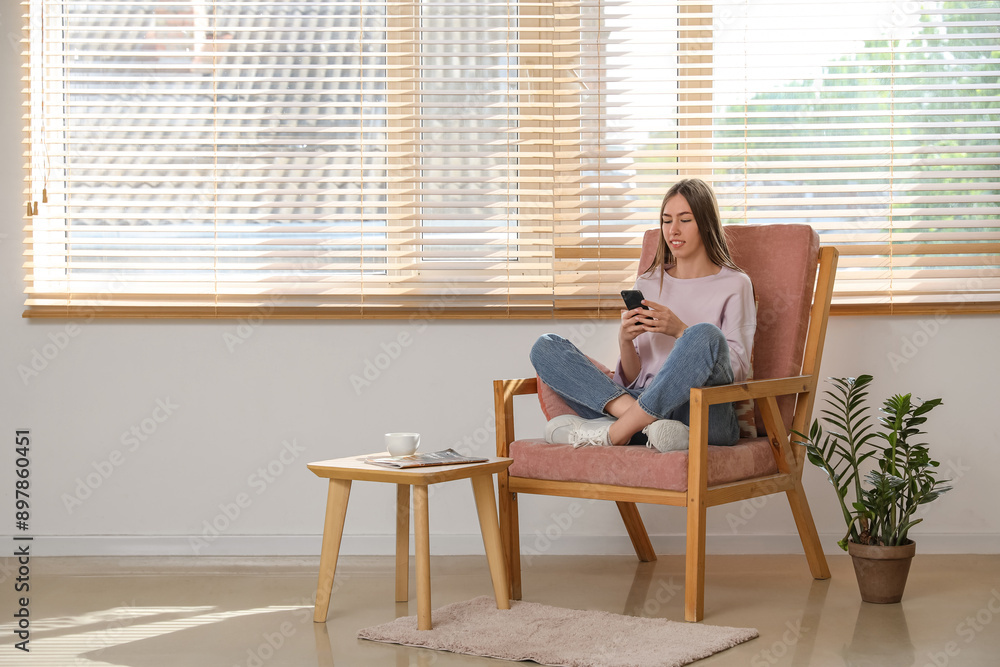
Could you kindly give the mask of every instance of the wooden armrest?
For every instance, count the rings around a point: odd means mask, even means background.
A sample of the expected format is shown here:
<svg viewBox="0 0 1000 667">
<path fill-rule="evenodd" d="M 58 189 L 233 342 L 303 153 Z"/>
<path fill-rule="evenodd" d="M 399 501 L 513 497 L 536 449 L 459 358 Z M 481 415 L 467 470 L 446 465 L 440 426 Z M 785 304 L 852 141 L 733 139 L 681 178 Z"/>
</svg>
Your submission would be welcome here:
<svg viewBox="0 0 1000 667">
<path fill-rule="evenodd" d="M 521 379 L 493 380 L 496 433 L 497 456 L 504 457 L 509 456 L 509 445 L 514 439 L 514 428 L 513 397 L 519 395 L 537 394 L 537 378 L 523 378 Z"/>
<path fill-rule="evenodd" d="M 814 386 L 814 377 L 809 375 L 782 378 L 750 381 L 742 383 L 696 388 L 691 389 L 693 398 L 696 392 L 704 405 L 710 405 L 737 401 L 747 399 L 753 399 L 811 392 Z"/>
<path fill-rule="evenodd" d="M 498 389 L 506 395 L 511 396 L 531 394 L 537 394 L 537 378 L 530 378 L 513 379 L 499 380 L 494 380 L 494 387 L 495 393 Z"/>
<path fill-rule="evenodd" d="M 704 468 L 707 464 L 707 435 L 708 409 L 710 405 L 749 399 L 757 400 L 766 431 L 775 450 L 776 463 L 781 474 L 797 470 L 800 475 L 804 447 L 799 446 L 793 451 L 775 399 L 779 396 L 795 394 L 811 394 L 815 388 L 815 377 L 810 374 L 791 377 L 752 381 L 743 383 L 691 389 L 691 424 L 697 420 L 702 426 L 698 431 L 698 438 L 693 430 L 689 444 L 689 482 L 704 476 Z M 793 430 L 802 430 L 802 425 L 794 421 L 799 417 L 798 411 L 793 419 Z M 696 411 L 701 413 L 696 417 Z"/>
</svg>

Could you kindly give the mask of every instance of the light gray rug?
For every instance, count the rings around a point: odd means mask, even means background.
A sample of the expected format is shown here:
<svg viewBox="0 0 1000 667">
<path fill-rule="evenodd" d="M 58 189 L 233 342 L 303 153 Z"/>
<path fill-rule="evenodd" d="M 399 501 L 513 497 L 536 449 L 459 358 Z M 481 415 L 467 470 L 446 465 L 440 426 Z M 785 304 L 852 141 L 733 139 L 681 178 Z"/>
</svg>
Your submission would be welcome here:
<svg viewBox="0 0 1000 667">
<path fill-rule="evenodd" d="M 563 667 L 680 667 L 759 636 L 757 629 L 724 627 L 671 621 L 664 619 L 627 616 L 598 611 L 579 611 L 520 601 L 511 601 L 511 610 L 498 610 L 492 597 L 482 596 L 468 601 L 451 604 L 432 611 L 433 630 L 417 631 L 416 615 L 360 630 L 358 638 L 517 661 L 531 660 L 544 665 Z"/>
</svg>

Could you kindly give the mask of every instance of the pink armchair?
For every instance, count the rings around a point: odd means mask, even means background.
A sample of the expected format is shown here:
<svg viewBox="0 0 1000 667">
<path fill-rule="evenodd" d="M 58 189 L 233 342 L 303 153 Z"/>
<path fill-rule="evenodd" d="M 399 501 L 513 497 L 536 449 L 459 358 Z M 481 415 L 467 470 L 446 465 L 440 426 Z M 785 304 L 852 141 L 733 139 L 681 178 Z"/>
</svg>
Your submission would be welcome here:
<svg viewBox="0 0 1000 667">
<path fill-rule="evenodd" d="M 833 247 L 820 247 L 817 233 L 807 225 L 735 225 L 724 228 L 733 260 L 752 277 L 758 304 L 758 324 L 754 345 L 752 382 L 691 389 L 689 451 L 662 453 L 643 447 L 593 447 L 574 449 L 570 445 L 550 444 L 541 439 L 514 438 L 513 397 L 537 392 L 548 418 L 569 408 L 536 378 L 494 381 L 497 454 L 515 459 L 509 469 L 499 475 L 500 526 L 511 579 L 511 598 L 521 599 L 518 503 L 520 494 L 539 494 L 615 501 L 640 561 L 657 559 L 635 502 L 686 507 L 685 619 L 698 622 L 704 618 L 704 576 L 707 508 L 776 493 L 786 493 L 813 578 L 824 579 L 830 575 L 801 482 L 805 449 L 789 440 L 790 429 L 806 432 L 812 410 L 824 342 L 838 252 Z M 744 437 L 733 447 L 707 446 L 708 405 L 749 400 L 756 401 L 756 437 Z M 639 266 L 641 271 L 651 264 L 660 230 L 654 229 L 645 233 Z"/>
</svg>

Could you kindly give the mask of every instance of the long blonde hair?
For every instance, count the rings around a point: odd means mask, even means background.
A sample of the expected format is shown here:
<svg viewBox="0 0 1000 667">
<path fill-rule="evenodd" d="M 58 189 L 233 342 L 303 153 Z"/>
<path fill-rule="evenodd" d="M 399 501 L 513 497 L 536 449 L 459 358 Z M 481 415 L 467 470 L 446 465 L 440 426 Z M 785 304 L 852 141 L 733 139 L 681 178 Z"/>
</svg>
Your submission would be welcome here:
<svg viewBox="0 0 1000 667">
<path fill-rule="evenodd" d="M 681 195 L 686 199 L 697 224 L 700 237 L 710 259 L 715 265 L 727 267 L 736 271 L 743 272 L 733 261 L 730 255 L 723 232 L 717 200 L 711 187 L 701 179 L 692 178 L 679 181 L 670 188 L 662 200 L 658 215 L 661 231 L 655 256 L 652 264 L 645 273 L 649 275 L 654 273 L 657 269 L 661 270 L 661 283 L 663 270 L 668 266 L 674 264 L 675 260 L 662 232 L 662 212 L 668 200 L 677 195 Z"/>
</svg>

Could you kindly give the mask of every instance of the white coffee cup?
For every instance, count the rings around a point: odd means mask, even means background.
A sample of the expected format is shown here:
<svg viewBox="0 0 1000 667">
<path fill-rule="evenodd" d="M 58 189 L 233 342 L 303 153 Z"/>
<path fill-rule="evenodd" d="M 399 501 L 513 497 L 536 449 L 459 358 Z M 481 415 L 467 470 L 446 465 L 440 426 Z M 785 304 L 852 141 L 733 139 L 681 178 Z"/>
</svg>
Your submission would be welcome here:
<svg viewBox="0 0 1000 667">
<path fill-rule="evenodd" d="M 393 456 L 401 456 L 413 454 L 419 446 L 420 434 L 418 433 L 396 432 L 398 433 L 385 433 L 385 445 L 389 454 Z"/>
</svg>

